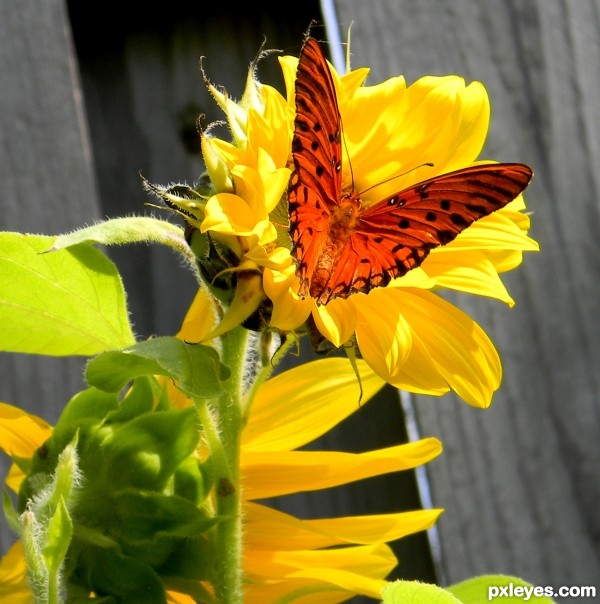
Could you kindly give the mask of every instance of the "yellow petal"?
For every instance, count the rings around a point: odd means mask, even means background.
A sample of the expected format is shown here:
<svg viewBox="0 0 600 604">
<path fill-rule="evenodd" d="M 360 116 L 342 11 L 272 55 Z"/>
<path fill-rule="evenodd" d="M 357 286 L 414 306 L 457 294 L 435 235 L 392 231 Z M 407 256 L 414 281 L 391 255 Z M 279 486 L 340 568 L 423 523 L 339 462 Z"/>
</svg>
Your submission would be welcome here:
<svg viewBox="0 0 600 604">
<path fill-rule="evenodd" d="M 343 91 L 342 98 L 344 96 L 351 96 L 360 91 L 363 90 L 363 86 L 370 72 L 370 68 L 366 67 L 357 68 L 342 75 L 339 75 L 333 66 L 328 62 L 334 81 L 339 89 Z"/>
<path fill-rule="evenodd" d="M 205 338 L 209 340 L 216 338 L 242 324 L 258 307 L 265 298 L 264 290 L 262 288 L 262 275 L 256 271 L 243 271 L 238 273 L 236 288 L 233 299 L 217 326 Z"/>
<path fill-rule="evenodd" d="M 249 576 L 256 575 L 268 577 L 308 577 L 329 582 L 329 571 L 342 570 L 349 572 L 360 572 L 363 577 L 384 577 L 393 569 L 397 562 L 388 545 L 380 544 L 316 550 L 284 551 L 245 550 L 244 570 Z M 343 581 L 339 586 L 352 592 L 356 589 L 353 585 Z"/>
<path fill-rule="evenodd" d="M 280 271 L 285 269 L 292 264 L 292 259 L 288 249 L 282 247 L 278 247 L 273 250 L 266 251 L 268 249 L 261 245 L 253 246 L 245 255 L 245 258 L 254 262 L 260 266 Z"/>
<path fill-rule="evenodd" d="M 355 331 L 357 318 L 355 307 L 350 301 L 341 299 L 334 299 L 325 306 L 317 306 L 313 312 L 313 316 L 316 325 L 320 333 L 337 347 L 340 347 L 350 340 Z"/>
<path fill-rule="evenodd" d="M 403 364 L 395 367 L 383 367 L 387 374 L 381 376 L 390 384 L 404 391 L 433 396 L 440 396 L 448 392 L 450 388 L 432 359 L 429 351 L 418 337 L 413 337 L 409 356 Z"/>
<path fill-rule="evenodd" d="M 27 458 L 32 456 L 35 451 L 51 434 L 52 427 L 42 419 L 6 403 L 0 403 L 0 449 L 12 457 L 20 457 Z"/>
<path fill-rule="evenodd" d="M 210 198 L 206 205 L 206 217 L 202 225 L 202 232 L 213 231 L 228 234 L 242 235 L 252 233 L 255 223 L 255 219 L 247 203 L 240 197 L 231 193 L 218 193 Z"/>
<path fill-rule="evenodd" d="M 463 79 L 457 76 L 447 76 L 441 77 L 427 76 L 418 80 L 407 89 L 407 102 L 408 106 L 405 119 L 407 130 L 402 136 L 413 141 L 417 157 L 433 162 L 437 171 L 446 172 L 473 163 L 483 147 L 489 124 L 489 101 L 486 90 L 480 82 L 474 82 L 466 87 Z"/>
<path fill-rule="evenodd" d="M 283 270 L 273 270 L 266 268 L 263 275 L 263 286 L 267 295 L 274 305 L 270 325 L 284 332 L 294 331 L 305 322 L 314 307 L 314 302 L 309 299 L 303 300 L 293 293 L 291 288 L 297 281 L 295 274 L 295 265 L 291 264 Z"/>
<path fill-rule="evenodd" d="M 357 310 L 356 335 L 359 348 L 362 356 L 378 375 L 385 379 L 398 367 L 403 365 L 410 353 L 412 344 L 412 335 L 410 326 L 402 314 L 401 307 L 397 302 L 399 297 L 397 288 L 381 288 L 371 292 L 366 296 L 356 296 L 353 300 Z"/>
<path fill-rule="evenodd" d="M 323 451 L 283 451 L 274 456 L 272 452 L 244 452 L 241 463 L 245 494 L 250 499 L 259 499 L 303 491 L 316 490 L 344 484 L 369 477 L 416 467 L 431 460 L 441 452 L 441 444 L 436 438 L 428 438 L 416 442 L 359 454 Z"/>
<path fill-rule="evenodd" d="M 208 335 L 215 327 L 217 323 L 217 310 L 214 299 L 205 288 L 199 288 L 187 312 L 177 337 L 188 342 L 196 342 L 205 341 Z"/>
<path fill-rule="evenodd" d="M 10 468 L 5 480 L 5 483 L 13 492 L 18 493 L 21 485 L 23 481 L 26 477 L 26 473 L 22 470 L 14 463 L 13 463 Z"/>
<path fill-rule="evenodd" d="M 244 588 L 245 604 L 262 604 L 274 602 L 293 602 L 293 604 L 335 604 L 348 601 L 351 597 L 359 593 L 371 595 L 376 592 L 380 593 L 386 583 L 356 576 L 354 583 L 359 585 L 359 590 L 353 591 L 348 591 L 327 580 L 320 580 L 310 577 L 302 578 L 296 577 L 287 577 L 282 580 L 263 583 L 247 583 Z M 332 571 L 332 578 L 338 574 L 343 571 Z"/>
<path fill-rule="evenodd" d="M 12 604 L 34 604 L 34 599 L 26 577 L 26 571 L 25 560 L 21 542 L 17 541 L 0 561 L 0 600 Z"/>
<path fill-rule="evenodd" d="M 440 374 L 457 394 L 467 402 L 478 407 L 488 407 L 493 393 L 499 386 L 502 373 L 500 361 L 497 352 L 492 343 L 480 326 L 462 311 L 434 294 L 424 290 L 414 290 L 413 295 L 406 295 L 402 301 L 402 311 L 413 330 L 413 338 L 421 341 Z"/>
<path fill-rule="evenodd" d="M 477 221 L 458 235 L 454 240 L 447 245 L 432 250 L 431 254 L 440 254 L 448 250 L 506 250 L 539 251 L 539 244 L 528 236 L 523 228 L 523 220 L 528 225 L 528 218 L 518 213 L 500 210 L 489 215 Z"/>
<path fill-rule="evenodd" d="M 288 162 L 291 145 L 294 115 L 290 111 L 286 101 L 277 90 L 269 86 L 262 86 L 261 90 L 264 110 L 253 123 L 256 135 L 249 138 L 249 143 L 254 147 L 267 153 L 276 167 L 284 167 Z"/>
<path fill-rule="evenodd" d="M 248 502 L 245 505 L 245 516 L 246 528 L 245 545 L 251 549 L 290 550 L 313 549 L 354 543 L 361 544 L 389 542 L 431 528 L 441 513 L 440 509 L 410 511 L 398 513 L 308 520 L 301 520 L 290 515 L 256 503 Z"/>
<path fill-rule="evenodd" d="M 167 604 L 196 604 L 196 600 L 189 595 L 176 592 L 172 591 L 166 591 L 167 599 Z"/>
<path fill-rule="evenodd" d="M 319 580 L 323 582 L 343 589 L 352 594 L 364 595 L 368 597 L 375 598 L 379 597 L 383 588 L 385 583 L 383 579 L 394 568 L 398 561 L 391 554 L 387 560 L 380 558 L 380 566 L 378 574 L 382 579 L 378 579 L 371 578 L 361 570 L 355 573 L 342 570 L 324 568 L 300 571 L 290 574 L 291 578 L 301 577 Z M 360 556 L 364 556 L 363 551 L 352 552 Z"/>
<path fill-rule="evenodd" d="M 347 358 L 328 358 L 306 363 L 276 376 L 264 383 L 252 405 L 248 422 L 243 432 L 242 439 L 244 452 L 257 451 L 284 451 L 296 448 L 314 440 L 354 412 L 359 410 L 359 383 Z M 368 367 L 366 362 L 358 360 L 357 364 L 360 372 L 363 391 L 362 406 L 385 384 Z"/>
<path fill-rule="evenodd" d="M 308 579 L 301 579 L 297 578 L 274 582 L 262 583 L 247 583 L 244 587 L 244 604 L 260 604 L 280 602 L 293 602 L 293 604 L 336 604 L 347 601 L 353 595 L 343 590 L 335 589 L 330 585 Z M 289 599 L 292 593 L 294 599 Z"/>
<path fill-rule="evenodd" d="M 216 191 L 223 192 L 227 191 L 231 192 L 233 189 L 233 183 L 230 176 L 227 164 L 221 153 L 219 153 L 218 140 L 211 137 L 206 133 L 203 133 L 201 137 L 201 149 L 204 162 L 212 184 Z"/>
<path fill-rule="evenodd" d="M 429 255 L 425 268 L 428 274 L 435 281 L 438 286 L 463 292 L 495 298 L 513 306 L 514 302 L 498 274 L 493 262 L 484 253 L 473 251 L 468 252 L 447 250 L 444 254 Z"/>
</svg>

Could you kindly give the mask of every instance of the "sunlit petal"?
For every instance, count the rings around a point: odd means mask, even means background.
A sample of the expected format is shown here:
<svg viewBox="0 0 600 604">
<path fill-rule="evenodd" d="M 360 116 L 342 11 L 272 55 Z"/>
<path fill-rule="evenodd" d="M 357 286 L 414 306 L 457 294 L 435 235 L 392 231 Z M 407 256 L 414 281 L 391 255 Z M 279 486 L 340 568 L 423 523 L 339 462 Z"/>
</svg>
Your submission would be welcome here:
<svg viewBox="0 0 600 604">
<path fill-rule="evenodd" d="M 0 403 L 0 449 L 12 457 L 31 457 L 34 452 L 51 434 L 52 427 L 41 418 L 27 413 L 21 409 L 5 403 Z"/>
<path fill-rule="evenodd" d="M 28 584 L 26 573 L 25 559 L 21 542 L 19 541 L 11 546 L 7 553 L 0 561 L 0 601 L 12 604 L 34 604 L 33 594 Z"/>
<path fill-rule="evenodd" d="M 245 454 L 242 463 L 242 470 L 248 498 L 258 499 L 292 493 L 302 490 L 316 490 L 344 484 L 369 477 L 411 468 L 429 461 L 441 452 L 441 443 L 436 438 L 427 438 L 416 442 L 358 454 L 326 451 L 282 451 L 276 457 L 270 452 L 249 452 Z"/>
<path fill-rule="evenodd" d="M 337 347 L 340 347 L 349 341 L 355 331 L 357 318 L 355 308 L 353 304 L 345 300 L 339 299 L 335 299 L 325 306 L 316 307 L 313 313 L 313 317 L 320 333 Z"/>
<path fill-rule="evenodd" d="M 291 450 L 310 442 L 330 429 L 365 404 L 385 383 L 369 369 L 365 361 L 357 361 L 361 376 L 363 396 L 359 401 L 360 391 L 359 382 L 347 358 L 329 358 L 303 364 L 274 377 L 264 384 L 252 406 L 249 422 L 243 434 L 243 444 L 245 452 L 258 451 L 280 451 Z"/>
<path fill-rule="evenodd" d="M 498 274 L 496 266 L 488 256 L 480 252 L 471 251 L 467 252 L 449 250 L 443 254 L 432 255 L 428 260 L 426 267 L 428 275 L 435 281 L 438 286 L 473 294 L 495 298 L 504 302 L 510 306 L 515 304 Z"/>
<path fill-rule="evenodd" d="M 418 338 L 427 350 L 439 373 L 459 396 L 474 406 L 483 407 L 489 406 L 493 392 L 499 387 L 502 373 L 500 361 L 496 349 L 480 326 L 467 315 L 451 304 L 429 292 L 417 289 L 414 296 L 407 296 L 403 301 L 403 312 L 413 329 L 413 337 Z M 435 316 L 435 331 L 430 328 L 431 318 Z"/>
<path fill-rule="evenodd" d="M 295 517 L 262 505 L 248 502 L 246 506 L 246 521 L 248 529 L 245 544 L 252 549 L 293 550 L 320 548 L 352 543 L 359 544 L 368 544 L 376 541 L 387 542 L 430 528 L 441 514 L 442 510 L 436 509 L 387 514 L 307 520 L 301 520 Z"/>
<path fill-rule="evenodd" d="M 368 296 L 357 296 L 354 301 L 357 313 L 356 334 L 358 344 L 362 356 L 378 375 L 387 380 L 393 370 L 398 367 L 403 365 L 410 353 L 412 345 L 412 334 L 410 326 L 401 312 L 401 307 L 398 302 L 402 295 L 396 288 L 373 290 Z"/>
</svg>

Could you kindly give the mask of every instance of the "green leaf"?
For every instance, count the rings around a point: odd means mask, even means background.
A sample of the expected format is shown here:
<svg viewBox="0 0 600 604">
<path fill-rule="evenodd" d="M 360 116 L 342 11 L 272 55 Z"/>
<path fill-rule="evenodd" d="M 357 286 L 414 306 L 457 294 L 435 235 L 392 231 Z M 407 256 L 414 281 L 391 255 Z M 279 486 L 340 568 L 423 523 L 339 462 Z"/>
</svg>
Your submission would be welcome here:
<svg viewBox="0 0 600 604">
<path fill-rule="evenodd" d="M 484 575 L 468 579 L 447 588 L 464 604 L 481 604 L 496 600 L 504 604 L 522 604 L 525 600 L 530 604 L 552 604 L 553 589 L 549 586 L 534 586 L 517 577 L 501 575 Z"/>
<path fill-rule="evenodd" d="M 218 354 L 213 348 L 197 344 L 188 344 L 175 337 L 160 337 L 138 343 L 124 351 L 107 352 L 87 363 L 86 378 L 90 384 L 108 392 L 118 392 L 132 379 L 146 375 L 166 375 L 178 381 L 178 385 L 187 395 L 203 398 L 215 398 L 223 392 L 221 381 L 228 377 L 228 369 L 220 363 Z"/>
<path fill-rule="evenodd" d="M 57 237 L 51 249 L 56 250 L 64 249 L 82 243 L 94 243 L 108 245 L 120 245 L 140 242 L 161 244 L 169 247 L 181 255 L 185 259 L 192 270 L 199 278 L 195 256 L 187 242 L 182 228 L 169 222 L 151 217 L 138 216 L 114 218 Z"/>
<path fill-rule="evenodd" d="M 444 589 L 436 585 L 412 581 L 395 581 L 386 585 L 382 592 L 383 604 L 461 604 L 460 600 Z"/>
<path fill-rule="evenodd" d="M 56 356 L 75 355 L 93 355 L 106 350 L 129 346 L 135 341 L 128 318 L 123 286 L 115 266 L 99 250 L 84 244 L 52 253 L 43 253 L 52 245 L 53 237 L 3 232 L 0 237 L 0 350 L 15 352 Z"/>
<path fill-rule="evenodd" d="M 16 533 L 19 534 L 21 530 L 21 526 L 18 515 L 14 507 L 13 502 L 6 488 L 3 492 L 3 507 L 4 515 L 10 528 Z"/>
<path fill-rule="evenodd" d="M 73 532 L 73 524 L 64 501 L 61 497 L 55 511 L 48 524 L 46 535 L 46 542 L 42 550 L 44 561 L 49 573 L 56 574 L 60 569 L 66 555 L 71 539 Z"/>
</svg>

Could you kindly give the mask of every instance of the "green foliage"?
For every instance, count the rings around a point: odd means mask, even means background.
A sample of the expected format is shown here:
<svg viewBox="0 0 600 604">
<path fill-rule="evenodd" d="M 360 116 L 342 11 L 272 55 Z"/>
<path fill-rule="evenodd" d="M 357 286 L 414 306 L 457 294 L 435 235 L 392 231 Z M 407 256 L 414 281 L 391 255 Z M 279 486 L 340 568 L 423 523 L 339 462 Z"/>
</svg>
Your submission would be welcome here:
<svg viewBox="0 0 600 604">
<path fill-rule="evenodd" d="M 228 377 L 228 369 L 220 363 L 218 354 L 213 348 L 197 344 L 188 344 L 177 338 L 171 337 L 159 337 L 139 343 L 125 350 L 107 352 L 94 359 L 88 364 L 86 375 L 88 383 L 108 392 L 117 392 L 129 381 L 137 376 L 151 374 L 170 376 L 179 382 L 179 388 L 191 397 L 215 398 L 223 392 L 221 382 Z"/>
<path fill-rule="evenodd" d="M 74 355 L 93 355 L 103 351 L 131 345 L 134 341 L 128 318 L 123 287 L 115 266 L 98 250 L 87 244 L 80 244 L 65 250 L 46 253 L 55 238 L 43 236 L 4 232 L 0 236 L 0 350 L 14 352 L 40 354 L 55 356 Z"/>
<path fill-rule="evenodd" d="M 449 592 L 442 588 L 435 585 L 423 583 L 415 581 L 396 581 L 387 584 L 382 593 L 383 603 L 386 604 L 461 604 L 461 602 Z"/>
<path fill-rule="evenodd" d="M 102 597 L 101 601 L 163 604 L 166 600 L 163 578 L 168 576 L 170 581 L 196 581 L 208 578 L 211 559 L 207 551 L 206 533 L 218 520 L 211 509 L 204 506 L 208 490 L 204 483 L 204 472 L 195 454 L 201 431 L 195 407 L 171 408 L 164 397 L 165 384 L 160 384 L 154 374 L 156 362 L 140 356 L 141 363 L 120 372 L 121 377 L 137 375 L 124 396 L 92 387 L 79 393 L 69 401 L 51 436 L 37 451 L 31 461 L 31 469 L 19 492 L 19 506 L 31 529 L 22 531 L 24 544 L 29 543 L 28 565 L 42 578 L 35 579 L 40 586 L 49 583 L 49 577 L 63 578 L 70 601 L 85 602 L 91 591 Z M 71 470 L 64 453 L 76 443 L 77 463 Z M 169 378 L 179 377 L 166 369 L 156 349 L 150 347 L 159 359 L 158 365 Z M 196 360 L 202 362 L 213 353 L 200 352 Z M 58 570 L 68 551 L 67 564 L 62 575 Z M 193 564 L 181 564 L 182 551 Z M 76 484 L 75 495 L 66 497 L 68 490 Z M 41 501 L 50 512 L 39 513 Z M 98 366 L 115 360 L 101 359 Z M 45 535 L 43 544 L 39 542 L 39 534 Z M 179 363 L 174 364 L 184 374 Z"/>
<path fill-rule="evenodd" d="M 57 237 L 51 250 L 59 250 L 83 243 L 95 243 L 107 245 L 119 245 L 140 242 L 166 245 L 182 256 L 191 270 L 198 276 L 194 254 L 185 239 L 183 228 L 166 221 L 146 216 L 130 216 L 110 219 Z"/>
<path fill-rule="evenodd" d="M 40 486 L 25 503 L 25 511 L 20 517 L 20 525 L 19 529 L 27 562 L 28 575 L 36 601 L 41 604 L 58 604 L 62 588 L 63 567 L 73 532 L 73 523 L 69 510 L 72 504 L 79 479 L 78 456 L 76 447 L 77 437 L 61 451 L 58 456 L 54 472 L 40 479 L 40 475 L 32 474 L 32 480 L 38 481 Z"/>
</svg>

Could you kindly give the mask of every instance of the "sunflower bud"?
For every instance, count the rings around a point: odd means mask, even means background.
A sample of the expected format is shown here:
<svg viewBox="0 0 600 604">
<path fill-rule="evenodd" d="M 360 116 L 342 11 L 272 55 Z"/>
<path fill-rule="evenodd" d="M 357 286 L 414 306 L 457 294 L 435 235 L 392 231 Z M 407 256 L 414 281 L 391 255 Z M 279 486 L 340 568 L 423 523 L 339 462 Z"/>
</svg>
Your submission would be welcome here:
<svg viewBox="0 0 600 604">
<path fill-rule="evenodd" d="M 48 485 L 60 485 L 60 505 L 54 506 L 60 512 L 63 500 L 68 500 L 69 517 L 77 528 L 70 541 L 64 578 L 66 590 L 70 594 L 94 592 L 98 597 L 107 596 L 123 601 L 139 598 L 139 586 L 144 585 L 143 602 L 162 604 L 166 599 L 162 577 L 204 579 L 207 575 L 204 534 L 217 520 L 201 507 L 206 493 L 201 467 L 194 454 L 199 440 L 199 429 L 195 407 L 154 409 L 156 382 L 149 377 L 138 379 L 121 402 L 117 396 L 91 388 L 74 397 L 67 406 L 52 435 L 32 457 L 31 470 L 20 491 L 20 508 L 30 511 L 41 498 L 58 491 L 58 486 L 50 491 Z M 77 452 L 76 497 L 65 498 L 65 453 L 75 437 Z M 179 563 L 182 552 L 195 562 L 193 568 Z"/>
</svg>

